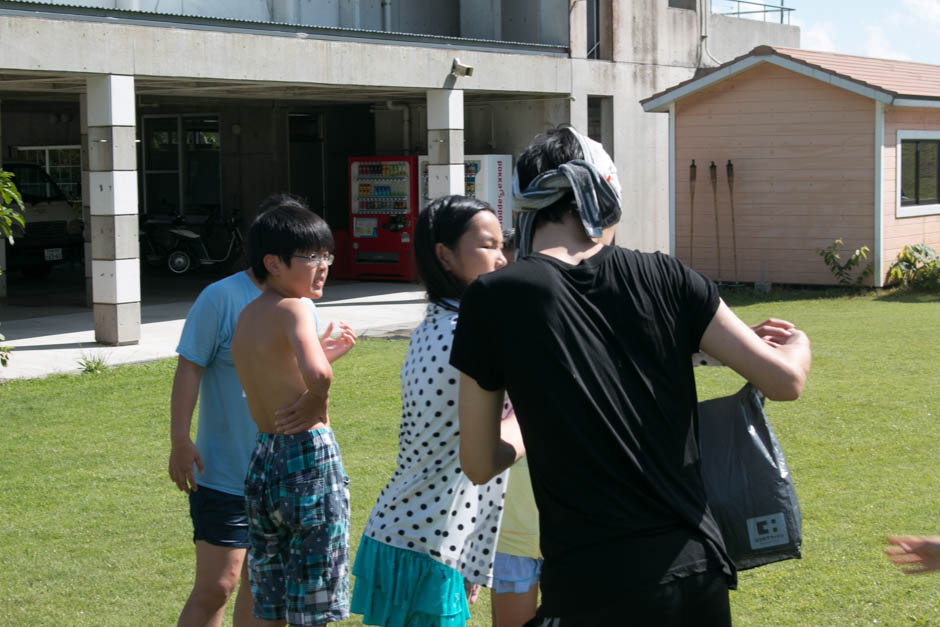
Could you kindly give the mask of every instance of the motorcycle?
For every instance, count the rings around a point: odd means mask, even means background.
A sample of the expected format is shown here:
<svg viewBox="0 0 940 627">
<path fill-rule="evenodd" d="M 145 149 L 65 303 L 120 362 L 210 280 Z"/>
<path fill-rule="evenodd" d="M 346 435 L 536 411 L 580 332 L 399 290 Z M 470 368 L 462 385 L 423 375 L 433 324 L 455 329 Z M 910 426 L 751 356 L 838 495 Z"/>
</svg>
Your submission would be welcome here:
<svg viewBox="0 0 940 627">
<path fill-rule="evenodd" d="M 173 274 L 183 274 L 200 266 L 221 265 L 230 271 L 243 268 L 245 264 L 245 239 L 238 227 L 237 212 L 220 219 L 211 218 L 200 220 L 201 216 L 186 218 L 177 212 L 171 216 L 150 216 L 141 224 L 141 255 L 145 262 L 152 267 L 164 266 Z"/>
</svg>

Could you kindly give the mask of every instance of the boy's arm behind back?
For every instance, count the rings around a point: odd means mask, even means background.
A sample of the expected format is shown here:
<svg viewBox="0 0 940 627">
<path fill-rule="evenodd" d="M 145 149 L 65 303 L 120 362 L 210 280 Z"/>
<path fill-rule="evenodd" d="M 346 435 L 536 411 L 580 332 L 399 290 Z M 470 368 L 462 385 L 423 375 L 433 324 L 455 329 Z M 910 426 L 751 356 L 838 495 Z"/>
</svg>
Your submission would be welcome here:
<svg viewBox="0 0 940 627">
<path fill-rule="evenodd" d="M 308 406 L 318 417 L 317 422 L 329 423 L 327 408 L 329 391 L 332 380 L 332 368 L 321 344 L 321 338 L 317 335 L 315 320 L 310 309 L 297 299 L 283 300 L 285 332 L 289 344 L 295 356 L 298 369 L 306 388 L 305 394 Z"/>
<path fill-rule="evenodd" d="M 310 418 L 303 427 L 290 432 L 295 433 L 316 427 L 318 423 L 327 423 L 326 402 L 332 371 L 319 345 L 312 311 L 298 299 L 283 299 L 272 293 L 265 292 L 241 311 L 232 344 L 232 355 L 252 418 L 260 431 L 268 433 L 286 433 L 277 426 L 277 410 L 296 402 L 300 397 L 309 396 Z"/>
</svg>

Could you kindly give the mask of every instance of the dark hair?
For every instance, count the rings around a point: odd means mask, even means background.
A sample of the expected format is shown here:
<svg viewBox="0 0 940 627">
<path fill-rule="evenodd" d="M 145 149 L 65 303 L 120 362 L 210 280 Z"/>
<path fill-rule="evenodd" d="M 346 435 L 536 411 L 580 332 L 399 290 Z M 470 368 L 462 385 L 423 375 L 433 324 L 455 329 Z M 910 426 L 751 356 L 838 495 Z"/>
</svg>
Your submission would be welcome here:
<svg viewBox="0 0 940 627">
<path fill-rule="evenodd" d="M 250 227 L 248 238 L 249 264 L 258 282 L 264 282 L 269 275 L 263 261 L 266 254 L 277 254 L 289 267 L 291 263 L 293 254 L 323 251 L 332 251 L 334 246 L 333 236 L 326 222 L 319 216 L 311 211 L 304 201 L 298 197 L 287 194 L 273 194 L 261 202 L 258 215 Z"/>
<path fill-rule="evenodd" d="M 443 267 L 435 252 L 435 244 L 440 243 L 451 249 L 455 248 L 459 239 L 467 230 L 469 223 L 475 215 L 481 211 L 489 211 L 496 214 L 488 204 L 478 199 L 456 195 L 451 195 L 433 200 L 420 214 L 415 227 L 414 242 L 415 261 L 418 274 L 427 291 L 428 299 L 435 303 L 445 298 L 460 299 L 465 288 L 457 278 Z"/>
<path fill-rule="evenodd" d="M 561 165 L 575 159 L 583 159 L 584 155 L 579 141 L 566 126 L 559 126 L 537 136 L 522 152 L 517 162 L 516 170 L 518 174 L 520 190 L 525 190 L 533 179 L 544 172 L 555 169 Z M 537 213 L 534 228 L 545 222 L 560 222 L 565 214 L 569 213 L 574 207 L 574 199 L 571 192 L 567 192 L 562 198 Z"/>
</svg>

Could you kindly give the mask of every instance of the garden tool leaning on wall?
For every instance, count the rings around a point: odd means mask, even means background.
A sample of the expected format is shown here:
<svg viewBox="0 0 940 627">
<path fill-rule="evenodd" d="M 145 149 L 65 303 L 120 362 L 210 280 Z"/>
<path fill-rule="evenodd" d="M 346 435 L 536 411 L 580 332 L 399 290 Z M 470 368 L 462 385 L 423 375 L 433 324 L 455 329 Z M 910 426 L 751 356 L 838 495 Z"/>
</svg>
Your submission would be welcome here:
<svg viewBox="0 0 940 627">
<path fill-rule="evenodd" d="M 733 257 L 733 279 L 736 284 L 738 281 L 738 269 L 736 251 L 736 233 L 735 218 L 734 195 L 734 171 L 732 162 L 729 159 L 726 166 L 727 179 L 729 190 L 729 198 L 731 218 Z"/>
<path fill-rule="evenodd" d="M 713 195 L 713 203 L 715 222 L 716 254 L 717 264 L 717 269 L 716 282 L 720 282 L 721 278 L 720 240 L 719 231 L 719 221 L 717 195 L 717 166 L 713 160 L 709 167 L 711 184 Z"/>
<path fill-rule="evenodd" d="M 689 261 L 689 266 L 690 268 L 694 267 L 694 251 L 694 202 L 695 196 L 696 174 L 697 168 L 693 158 L 689 170 L 689 182 L 690 204 L 690 226 Z"/>
</svg>

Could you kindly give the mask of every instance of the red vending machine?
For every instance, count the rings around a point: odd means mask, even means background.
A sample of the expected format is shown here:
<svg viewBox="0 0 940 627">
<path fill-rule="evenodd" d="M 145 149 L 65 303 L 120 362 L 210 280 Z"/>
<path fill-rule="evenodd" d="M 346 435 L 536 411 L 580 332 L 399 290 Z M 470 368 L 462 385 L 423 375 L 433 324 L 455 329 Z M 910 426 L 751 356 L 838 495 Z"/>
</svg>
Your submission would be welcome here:
<svg viewBox="0 0 940 627">
<path fill-rule="evenodd" d="M 417 158 L 410 156 L 396 157 L 349 157 L 349 173 L 351 208 L 350 215 L 350 272 L 353 279 L 371 279 L 415 281 L 416 273 L 412 249 L 413 233 L 418 213 L 417 190 Z"/>
</svg>

